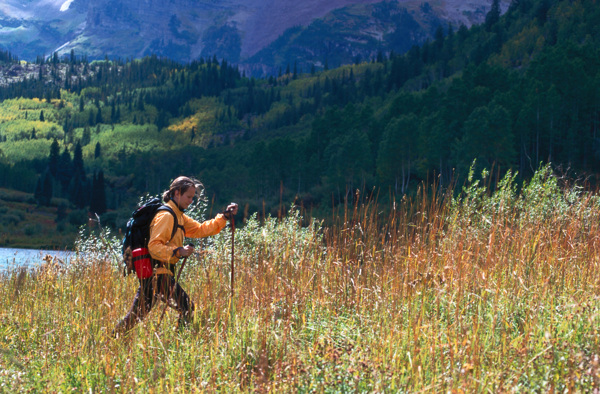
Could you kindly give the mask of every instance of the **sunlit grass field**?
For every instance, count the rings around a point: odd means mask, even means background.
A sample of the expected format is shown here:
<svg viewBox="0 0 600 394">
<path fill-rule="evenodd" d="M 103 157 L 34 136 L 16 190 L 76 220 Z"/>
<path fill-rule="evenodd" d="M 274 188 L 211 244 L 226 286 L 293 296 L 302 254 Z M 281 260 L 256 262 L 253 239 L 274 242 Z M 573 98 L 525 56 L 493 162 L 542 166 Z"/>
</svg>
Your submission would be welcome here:
<svg viewBox="0 0 600 394">
<path fill-rule="evenodd" d="M 461 192 L 441 194 L 432 186 L 386 209 L 375 200 L 355 196 L 357 203 L 335 208 L 327 228 L 319 223 L 301 226 L 301 213 L 293 210 L 282 220 L 249 218 L 235 233 L 233 298 L 230 286 L 231 234 L 229 227 L 208 243 L 200 242 L 203 253 L 187 263 L 181 282 L 196 304 L 196 317 L 190 329 L 176 330 L 177 315 L 171 311 L 157 328 L 164 303 L 160 305 L 126 337 L 111 338 L 112 327 L 129 309 L 138 283 L 134 275 L 124 278 L 119 270 L 117 239 L 106 230 L 79 240 L 79 261 L 66 268 L 57 260 L 34 272 L 19 271 L 3 274 L 0 283 L 0 391 L 67 392 L 214 392 L 363 392 L 437 392 L 448 391 L 485 392 L 594 391 L 600 383 L 598 239 L 600 235 L 600 197 L 559 181 L 546 166 L 528 183 L 519 188 L 510 174 L 490 190 L 487 174 L 478 182 L 474 178 Z"/>
</svg>

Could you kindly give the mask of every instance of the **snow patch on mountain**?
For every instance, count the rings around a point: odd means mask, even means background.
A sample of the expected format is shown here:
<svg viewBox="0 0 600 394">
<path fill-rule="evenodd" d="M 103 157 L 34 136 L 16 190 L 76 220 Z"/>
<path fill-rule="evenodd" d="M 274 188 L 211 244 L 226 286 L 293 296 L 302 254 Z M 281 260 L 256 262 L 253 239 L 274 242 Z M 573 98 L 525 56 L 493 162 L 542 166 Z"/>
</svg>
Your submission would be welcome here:
<svg viewBox="0 0 600 394">
<path fill-rule="evenodd" d="M 67 0 L 61 5 L 60 10 L 62 12 L 66 11 L 70 8 L 69 7 L 74 0 Z"/>
</svg>

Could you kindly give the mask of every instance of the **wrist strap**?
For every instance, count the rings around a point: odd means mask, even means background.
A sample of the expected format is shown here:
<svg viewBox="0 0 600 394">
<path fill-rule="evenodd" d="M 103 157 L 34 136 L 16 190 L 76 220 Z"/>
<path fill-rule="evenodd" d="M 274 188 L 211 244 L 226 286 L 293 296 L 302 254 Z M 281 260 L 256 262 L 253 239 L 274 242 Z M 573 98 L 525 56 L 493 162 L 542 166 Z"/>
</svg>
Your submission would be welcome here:
<svg viewBox="0 0 600 394">
<path fill-rule="evenodd" d="M 173 256 L 175 256 L 179 258 L 183 257 L 180 254 L 178 257 L 177 252 L 183 249 L 182 247 L 179 247 L 173 250 Z"/>
</svg>

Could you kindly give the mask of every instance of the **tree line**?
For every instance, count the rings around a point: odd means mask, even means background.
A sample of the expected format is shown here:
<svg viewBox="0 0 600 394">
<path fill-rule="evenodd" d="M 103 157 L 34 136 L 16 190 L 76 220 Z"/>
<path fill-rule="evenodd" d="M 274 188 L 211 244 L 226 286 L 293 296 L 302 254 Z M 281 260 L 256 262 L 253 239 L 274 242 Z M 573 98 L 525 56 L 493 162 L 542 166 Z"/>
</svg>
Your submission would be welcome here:
<svg viewBox="0 0 600 394">
<path fill-rule="evenodd" d="M 493 2 L 484 24 L 471 27 L 440 26 L 431 40 L 402 54 L 381 53 L 367 62 L 304 75 L 287 69 L 281 76 L 258 79 L 246 77 L 230 64 L 215 57 L 183 65 L 153 56 L 140 60 L 88 62 L 75 56 L 40 61 L 41 78 L 0 89 L 0 97 L 42 97 L 58 103 L 52 113 L 62 128 L 62 155 L 51 149 L 47 164 L 33 161 L 8 169 L 38 174 L 37 196 L 49 195 L 43 184 L 53 184 L 52 193 L 67 196 L 75 206 L 89 206 L 92 197 L 78 194 L 79 189 L 91 190 L 101 171 L 107 209 L 119 209 L 126 200 L 125 192 L 158 192 L 175 173 L 195 174 L 203 179 L 217 199 L 234 197 L 249 204 L 251 210 L 260 211 L 264 200 L 269 207 L 295 200 L 307 206 L 326 207 L 346 201 L 356 189 L 389 190 L 398 195 L 412 192 L 420 182 L 436 175 L 444 186 L 457 177 L 465 176 L 474 159 L 478 168 L 493 168 L 498 177 L 511 168 L 527 179 L 542 162 L 552 162 L 582 174 L 596 174 L 600 158 L 597 130 L 600 118 L 599 34 L 600 12 L 592 1 L 515 0 L 501 17 L 497 0 Z M 79 150 L 117 126 L 144 127 L 147 135 L 182 142 L 155 159 L 155 152 L 127 147 L 105 149 L 95 142 L 100 155 L 88 158 L 94 165 L 81 165 Z M 167 130 L 199 112 L 198 100 L 205 98 L 213 120 L 210 126 L 196 124 L 181 135 Z M 57 161 L 64 155 L 64 170 L 54 169 Z M 68 166 L 65 152 L 68 146 L 74 153 Z M 50 85 L 43 79 L 54 71 L 56 77 Z"/>
</svg>

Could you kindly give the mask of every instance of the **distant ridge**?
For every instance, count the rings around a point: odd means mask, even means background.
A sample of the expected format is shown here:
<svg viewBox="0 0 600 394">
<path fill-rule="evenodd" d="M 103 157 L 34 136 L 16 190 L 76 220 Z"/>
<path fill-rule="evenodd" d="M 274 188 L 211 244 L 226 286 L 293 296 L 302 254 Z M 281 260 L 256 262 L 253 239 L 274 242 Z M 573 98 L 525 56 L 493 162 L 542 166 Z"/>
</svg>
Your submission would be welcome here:
<svg viewBox="0 0 600 394">
<path fill-rule="evenodd" d="M 20 0 L 5 0 L 0 8 L 0 21 L 2 37 L 0 49 L 9 50 L 21 59 L 30 61 L 41 55 L 50 55 L 57 50 L 60 55 L 68 55 L 73 49 L 78 56 L 86 56 L 90 59 L 105 58 L 138 58 L 151 54 L 167 57 L 184 63 L 202 57 L 216 56 L 258 72 L 272 72 L 296 60 L 305 68 L 313 65 L 323 67 L 326 56 L 335 63 L 348 63 L 354 58 L 370 58 L 377 50 L 401 52 L 415 43 L 420 43 L 432 36 L 438 26 L 481 23 L 490 7 L 490 0 L 426 2 L 419 0 L 393 1 L 363 0 L 308 0 L 304 1 L 280 0 L 230 0 L 214 1 L 172 0 L 168 2 L 160 0 L 33 0 L 27 3 Z M 334 50 L 330 54 L 320 48 L 310 49 L 324 43 Z M 503 9 L 507 8 L 509 0 L 501 2 Z M 401 12 L 406 13 L 402 19 L 394 16 Z"/>
</svg>

